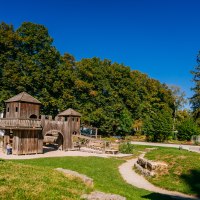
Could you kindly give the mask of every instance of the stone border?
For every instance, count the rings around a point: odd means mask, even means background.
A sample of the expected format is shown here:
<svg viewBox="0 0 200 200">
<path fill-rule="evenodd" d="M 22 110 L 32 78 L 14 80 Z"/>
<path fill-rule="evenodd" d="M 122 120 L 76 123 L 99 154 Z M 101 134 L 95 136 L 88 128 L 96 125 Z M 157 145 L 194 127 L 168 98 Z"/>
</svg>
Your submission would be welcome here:
<svg viewBox="0 0 200 200">
<path fill-rule="evenodd" d="M 101 192 L 97 191 L 95 191 L 89 194 L 85 194 L 80 197 L 87 200 L 126 200 L 126 197 L 123 197 L 119 195 L 106 193 Z"/>
<path fill-rule="evenodd" d="M 94 185 L 93 179 L 86 176 L 86 175 L 78 173 L 78 172 L 66 169 L 61 168 L 57 168 L 54 170 L 56 170 L 63 173 L 67 176 L 69 177 L 73 177 L 81 179 L 88 187 L 93 187 Z"/>
<path fill-rule="evenodd" d="M 144 153 L 142 156 L 138 157 L 137 162 L 138 163 L 135 163 L 134 167 L 136 167 L 143 175 L 148 176 L 154 176 L 160 172 L 163 171 L 165 173 L 167 173 L 168 169 L 168 165 L 166 163 L 162 162 L 157 162 L 149 160 L 144 158 Z"/>
</svg>

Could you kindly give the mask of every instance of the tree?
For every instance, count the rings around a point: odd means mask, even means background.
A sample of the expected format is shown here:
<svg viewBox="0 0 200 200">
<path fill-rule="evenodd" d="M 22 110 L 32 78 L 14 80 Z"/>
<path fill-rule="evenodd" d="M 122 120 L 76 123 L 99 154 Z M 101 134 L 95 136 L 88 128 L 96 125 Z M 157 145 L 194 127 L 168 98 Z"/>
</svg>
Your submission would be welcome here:
<svg viewBox="0 0 200 200">
<path fill-rule="evenodd" d="M 16 30 L 11 26 L 4 23 L 0 24 L 0 84 L 1 88 L 0 93 L 1 108 L 3 108 L 3 101 L 20 92 L 25 91 L 36 97 L 42 102 L 43 106 L 42 110 L 43 114 L 51 114 L 55 116 L 58 112 L 66 109 L 70 107 L 78 111 L 82 114 L 82 123 L 98 127 L 99 133 L 103 135 L 114 134 L 129 134 L 133 129 L 133 122 L 137 120 L 143 121 L 152 112 L 156 113 L 160 110 L 164 110 L 170 113 L 173 108 L 173 98 L 171 92 L 167 86 L 156 80 L 152 79 L 138 71 L 131 71 L 130 67 L 124 66 L 123 64 L 115 63 L 106 59 L 102 60 L 96 57 L 89 59 L 83 59 L 77 62 L 73 56 L 67 53 L 62 56 L 60 54 L 52 44 L 53 40 L 49 34 L 47 29 L 42 25 L 25 22 Z"/>
<path fill-rule="evenodd" d="M 200 129 L 197 124 L 192 117 L 189 117 L 185 119 L 178 125 L 177 130 L 178 128 L 178 131 L 177 136 L 179 140 L 185 140 L 190 141 L 192 136 L 195 135 L 200 135 Z"/>
<path fill-rule="evenodd" d="M 194 71 L 191 72 L 193 76 L 193 81 L 195 85 L 192 89 L 194 92 L 194 94 L 190 100 L 192 107 L 193 113 L 195 117 L 195 119 L 199 119 L 200 117 L 200 50 L 199 53 L 197 57 L 197 66 L 196 66 Z"/>
<path fill-rule="evenodd" d="M 4 23 L 1 24 L 0 29 L 0 36 L 1 51 L 0 57 L 1 77 L 1 94 L 3 94 L 4 100 L 20 92 L 25 91 L 36 97 L 43 103 L 44 107 L 43 112 L 47 114 L 57 114 L 57 94 L 55 89 L 58 71 L 58 66 L 60 63 L 60 55 L 58 51 L 52 45 L 53 39 L 49 36 L 48 31 L 43 25 L 34 24 L 29 22 L 24 22 L 15 32 L 12 26 L 9 26 Z"/>
<path fill-rule="evenodd" d="M 160 110 L 162 111 L 152 112 L 151 115 L 146 116 L 146 119 L 144 120 L 143 131 L 146 136 L 147 136 L 147 140 L 157 142 L 162 142 L 168 139 L 172 132 L 172 126 L 173 120 L 172 122 L 172 117 L 171 113 L 166 111 L 167 110 Z"/>
<path fill-rule="evenodd" d="M 172 130 L 175 131 L 175 129 L 177 114 L 178 110 L 180 110 L 187 102 L 187 100 L 185 98 L 185 93 L 182 91 L 181 91 L 180 87 L 173 85 L 169 87 L 172 92 L 172 95 L 174 99 L 174 103 L 173 118 L 173 126 Z"/>
</svg>

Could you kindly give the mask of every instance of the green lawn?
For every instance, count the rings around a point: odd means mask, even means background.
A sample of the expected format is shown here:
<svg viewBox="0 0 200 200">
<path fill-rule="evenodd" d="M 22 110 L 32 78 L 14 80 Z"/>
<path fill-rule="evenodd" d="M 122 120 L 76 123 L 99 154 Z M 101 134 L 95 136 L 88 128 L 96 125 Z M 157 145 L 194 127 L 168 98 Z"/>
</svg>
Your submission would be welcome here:
<svg viewBox="0 0 200 200">
<path fill-rule="evenodd" d="M 45 158 L 25 160 L 0 161 L 0 199 L 46 199 L 80 199 L 81 194 L 90 192 L 92 190 L 78 180 L 70 180 L 61 173 L 54 170 L 56 168 L 64 168 L 73 170 L 86 175 L 94 179 L 94 190 L 117 194 L 124 196 L 129 200 L 169 200 L 172 198 L 136 188 L 126 183 L 119 174 L 118 166 L 124 162 L 124 159 L 88 157 L 60 157 L 58 158 Z M 200 154 L 188 152 L 183 150 L 179 150 L 171 148 L 159 148 L 146 154 L 147 158 L 153 160 L 166 161 L 169 165 L 169 174 L 151 178 L 150 181 L 159 186 L 172 190 L 174 190 L 186 193 L 199 195 L 200 190 L 200 186 L 199 182 L 200 178 Z M 137 155 L 139 151 L 143 151 L 148 146 L 134 146 L 133 153 Z"/>
<path fill-rule="evenodd" d="M 86 187 L 80 180 L 76 179 L 71 179 L 73 180 L 68 179 L 60 173 L 50 168 L 46 168 L 38 166 L 30 165 L 26 165 L 19 163 L 8 161 L 4 161 L 0 160 L 0 199 L 15 199 L 24 200 L 29 199 L 38 200 L 47 199 L 51 200 L 66 199 L 80 199 L 81 194 L 87 193 L 91 191 L 91 189 Z"/>
<path fill-rule="evenodd" d="M 158 186 L 171 190 L 179 191 L 184 193 L 197 195 L 200 196 L 200 154 L 184 150 L 180 150 L 173 148 L 168 148 L 160 147 L 156 150 L 154 150 L 146 154 L 146 158 L 151 160 L 162 161 L 166 162 L 168 165 L 168 169 L 169 169 L 167 174 L 154 177 L 149 179 L 152 183 Z"/>
<path fill-rule="evenodd" d="M 0 199 L 71 199 L 80 199 L 80 194 L 89 191 L 84 185 L 79 182 L 69 180 L 63 175 L 53 170 L 58 167 L 74 170 L 84 174 L 94 179 L 94 189 L 110 193 L 119 194 L 128 198 L 126 200 L 139 200 L 143 199 L 148 200 L 169 200 L 172 198 L 153 193 L 140 189 L 138 189 L 124 182 L 119 173 L 118 168 L 119 165 L 124 162 L 123 160 L 111 158 L 111 159 L 91 157 L 64 157 L 60 158 L 49 158 L 25 160 L 17 160 L 0 162 L 5 166 L 0 168 L 1 179 L 0 186 Z M 4 194 L 2 197 L 2 190 Z M 13 182 L 13 177 L 15 181 Z"/>
</svg>

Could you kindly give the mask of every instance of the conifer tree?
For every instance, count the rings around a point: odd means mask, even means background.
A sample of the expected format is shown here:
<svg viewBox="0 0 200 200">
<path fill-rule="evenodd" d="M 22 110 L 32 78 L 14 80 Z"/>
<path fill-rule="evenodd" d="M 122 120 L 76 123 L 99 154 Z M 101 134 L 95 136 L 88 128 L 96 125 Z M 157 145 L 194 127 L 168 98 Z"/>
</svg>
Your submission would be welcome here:
<svg viewBox="0 0 200 200">
<path fill-rule="evenodd" d="M 195 118 L 195 119 L 199 119 L 200 117 L 200 50 L 199 53 L 197 57 L 197 66 L 196 66 L 194 71 L 190 72 L 193 74 L 193 79 L 195 86 L 191 89 L 194 91 L 194 95 L 192 96 L 191 101 L 192 108 Z"/>
</svg>

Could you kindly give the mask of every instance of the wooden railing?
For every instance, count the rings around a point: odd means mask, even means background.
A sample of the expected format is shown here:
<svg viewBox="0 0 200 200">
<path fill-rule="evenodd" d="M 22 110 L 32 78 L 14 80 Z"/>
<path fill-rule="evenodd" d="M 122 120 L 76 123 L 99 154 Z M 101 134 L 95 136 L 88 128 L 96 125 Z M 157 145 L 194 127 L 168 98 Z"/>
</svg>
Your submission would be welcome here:
<svg viewBox="0 0 200 200">
<path fill-rule="evenodd" d="M 14 127 L 25 128 L 41 128 L 41 120 L 33 119 L 12 119 L 0 118 L 0 127 L 2 128 L 6 127 L 4 128 L 9 128 L 10 126 L 10 128 Z"/>
</svg>

